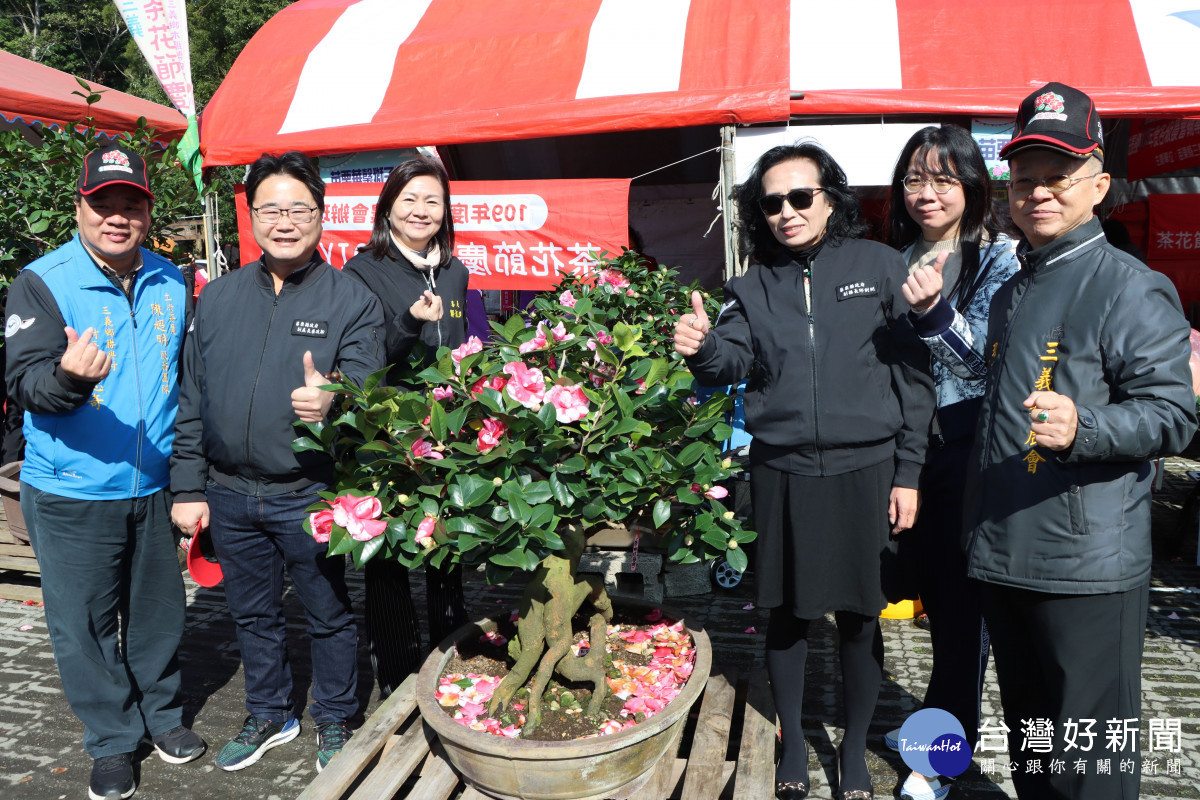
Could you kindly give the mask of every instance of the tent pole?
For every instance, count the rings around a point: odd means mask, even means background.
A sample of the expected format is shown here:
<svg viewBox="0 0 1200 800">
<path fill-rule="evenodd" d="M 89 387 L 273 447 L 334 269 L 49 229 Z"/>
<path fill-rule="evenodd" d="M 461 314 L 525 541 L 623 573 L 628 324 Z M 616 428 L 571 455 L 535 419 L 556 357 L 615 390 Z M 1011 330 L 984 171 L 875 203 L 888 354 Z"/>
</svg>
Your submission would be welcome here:
<svg viewBox="0 0 1200 800">
<path fill-rule="evenodd" d="M 720 205 L 724 238 L 725 261 L 724 278 L 727 280 L 744 272 L 737 259 L 736 237 L 733 221 L 736 215 L 736 202 L 734 196 L 734 188 L 736 181 L 736 164 L 734 155 L 735 125 L 726 125 L 721 127 Z"/>
</svg>

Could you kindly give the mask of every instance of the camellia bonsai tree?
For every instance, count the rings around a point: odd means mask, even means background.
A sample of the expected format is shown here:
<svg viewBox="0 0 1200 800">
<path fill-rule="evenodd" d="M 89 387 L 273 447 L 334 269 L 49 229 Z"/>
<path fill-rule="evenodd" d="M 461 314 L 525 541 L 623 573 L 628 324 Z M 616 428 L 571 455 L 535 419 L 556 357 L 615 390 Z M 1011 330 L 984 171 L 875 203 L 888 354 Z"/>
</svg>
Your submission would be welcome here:
<svg viewBox="0 0 1200 800">
<path fill-rule="evenodd" d="M 690 308 L 689 296 L 669 269 L 652 266 L 631 251 L 601 260 L 591 282 L 570 276 L 523 315 L 513 315 L 486 346 L 474 337 L 456 350 L 443 349 L 436 363 L 405 382 L 419 391 L 381 386 L 382 371 L 360 388 L 344 383 L 342 412 L 328 425 L 312 425 L 294 447 L 333 450 L 340 462 L 338 485 L 308 520 L 313 536 L 328 543 L 330 555 L 351 554 L 358 566 L 373 558 L 392 558 L 409 567 L 446 564 L 485 565 L 488 582 L 505 582 L 519 571 L 533 573 L 521 604 L 516 637 L 509 645 L 515 665 L 490 697 L 489 714 L 501 712 L 540 664 L 551 664 L 564 679 L 594 683 L 588 716 L 595 716 L 605 694 L 604 647 L 593 647 L 584 658 L 572 652 L 572 617 L 588 598 L 597 609 L 589 624 L 591 642 L 602 641 L 612 611 L 599 576 L 575 574 L 588 533 L 622 524 L 657 536 L 671 561 L 686 563 L 723 556 L 738 571 L 748 566 L 741 546 L 755 537 L 720 501 L 733 468 L 721 449 L 732 431 L 725 418 L 733 403 L 723 391 L 701 400 L 687 367 L 673 349 L 672 334 L 678 314 Z M 541 697 L 551 669 L 540 669 L 525 714 L 525 731 L 539 723 Z"/>
</svg>

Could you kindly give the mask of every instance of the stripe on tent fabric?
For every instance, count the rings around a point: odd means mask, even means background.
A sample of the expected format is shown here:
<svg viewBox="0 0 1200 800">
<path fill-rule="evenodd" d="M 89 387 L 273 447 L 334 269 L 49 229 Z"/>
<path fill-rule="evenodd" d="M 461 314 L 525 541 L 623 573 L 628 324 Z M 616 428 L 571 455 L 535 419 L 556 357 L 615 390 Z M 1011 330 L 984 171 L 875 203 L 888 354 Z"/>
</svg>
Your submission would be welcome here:
<svg viewBox="0 0 1200 800">
<path fill-rule="evenodd" d="M 803 2 L 791 0 L 791 21 L 790 86 L 795 91 L 878 89 L 902 89 L 900 49 L 896 4 L 894 0 L 830 0 L 826 2 Z M 948 75 L 958 75 L 952 58 L 944 62 Z M 961 53 L 957 41 L 953 50 Z"/>
<path fill-rule="evenodd" d="M 397 51 L 418 24 L 433 0 L 412 0 L 402 3 L 395 0 L 361 0 L 345 10 L 326 35 L 310 52 L 300 77 L 286 117 L 279 130 L 280 134 L 342 126 L 370 122 L 381 106 L 393 76 Z"/>
<path fill-rule="evenodd" d="M 679 91 L 690 0 L 603 0 L 591 27 L 585 61 L 575 99 Z"/>
<path fill-rule="evenodd" d="M 1200 84 L 1200 60 L 1195 56 L 1200 50 L 1200 3 L 1195 0 L 1129 0 L 1130 6 L 1151 82 L 1155 86 L 1192 86 Z"/>
<path fill-rule="evenodd" d="M 590 27 L 600 5 L 600 0 L 574 0 L 540 4 L 534 13 L 528 0 L 435 0 L 411 36 L 398 50 L 393 82 L 373 123 L 405 124 L 409 119 L 435 119 L 455 114 L 459 119 L 492 121 L 498 116 L 509 118 L 515 109 L 522 117 L 536 117 L 543 112 L 541 106 L 573 101 L 584 61 Z M 511 13 L 498 13 L 497 7 L 512 8 Z"/>
<path fill-rule="evenodd" d="M 983 15 L 978 3 L 945 3 L 928 0 L 897 0 L 900 39 L 903 47 L 903 84 L 905 89 L 927 89 L 959 84 L 975 88 L 1028 86 L 1030 91 L 1054 80 L 1088 91 L 1089 87 L 1136 87 L 1150 84 L 1128 0 L 1089 0 L 1085 5 L 1076 0 L 1025 0 L 994 5 L 991 15 Z"/>
</svg>

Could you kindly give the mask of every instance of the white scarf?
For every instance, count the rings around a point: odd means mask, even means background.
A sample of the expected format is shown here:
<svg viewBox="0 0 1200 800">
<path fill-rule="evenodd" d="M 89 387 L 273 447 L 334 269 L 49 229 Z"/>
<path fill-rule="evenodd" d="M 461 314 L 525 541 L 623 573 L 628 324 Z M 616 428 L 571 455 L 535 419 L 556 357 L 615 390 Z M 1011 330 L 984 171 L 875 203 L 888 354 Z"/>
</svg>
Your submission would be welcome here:
<svg viewBox="0 0 1200 800">
<path fill-rule="evenodd" d="M 391 237 L 393 242 L 397 247 L 400 253 L 417 269 L 421 271 L 431 271 L 436 267 L 440 265 L 441 259 L 440 249 L 436 241 L 432 241 L 425 255 L 406 246 L 392 233 Z"/>
</svg>

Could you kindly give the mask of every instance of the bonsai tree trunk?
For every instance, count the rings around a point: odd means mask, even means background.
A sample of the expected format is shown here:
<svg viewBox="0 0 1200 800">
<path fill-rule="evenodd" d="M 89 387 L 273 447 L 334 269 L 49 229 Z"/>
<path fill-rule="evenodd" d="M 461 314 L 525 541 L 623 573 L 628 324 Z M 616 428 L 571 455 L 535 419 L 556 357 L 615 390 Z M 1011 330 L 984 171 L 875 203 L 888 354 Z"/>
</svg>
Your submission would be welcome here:
<svg viewBox="0 0 1200 800">
<path fill-rule="evenodd" d="M 488 713 L 494 716 L 508 705 L 536 668 L 531 686 L 524 731 L 532 731 L 540 724 L 542 697 L 554 672 L 569 681 L 593 683 L 593 694 L 586 713 L 592 717 L 599 713 L 607 692 L 605 664 L 607 624 L 612 618 L 612 606 L 600 576 L 591 574 L 577 575 L 576 571 L 584 546 L 584 533 L 573 526 L 563 532 L 564 552 L 546 557 L 523 593 L 517 626 L 518 634 L 510 646 L 510 653 L 516 656 L 516 664 L 497 688 L 488 706 Z M 596 610 L 589 620 L 589 653 L 577 658 L 570 649 L 573 642 L 572 619 L 586 599 Z"/>
</svg>

